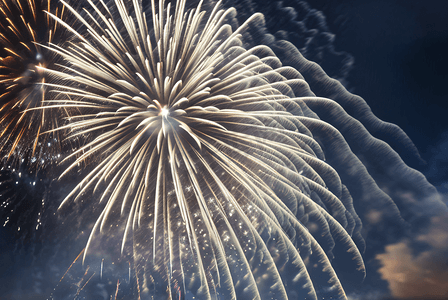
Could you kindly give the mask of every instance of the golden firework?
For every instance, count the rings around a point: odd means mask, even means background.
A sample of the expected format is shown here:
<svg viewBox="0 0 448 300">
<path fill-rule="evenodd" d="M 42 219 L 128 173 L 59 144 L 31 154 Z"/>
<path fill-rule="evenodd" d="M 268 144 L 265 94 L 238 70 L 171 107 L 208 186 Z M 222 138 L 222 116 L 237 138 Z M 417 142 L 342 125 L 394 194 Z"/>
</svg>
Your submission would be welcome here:
<svg viewBox="0 0 448 300">
<path fill-rule="evenodd" d="M 59 127 L 59 115 L 53 110 L 30 110 L 30 109 L 42 107 L 44 99 L 48 99 L 45 84 L 48 80 L 47 76 L 38 68 L 43 67 L 54 67 L 57 58 L 54 54 L 43 49 L 40 45 L 52 42 L 61 42 L 57 23 L 44 12 L 51 11 L 56 15 L 62 18 L 64 17 L 64 8 L 55 4 L 50 0 L 1 0 L 0 5 L 0 151 L 2 159 L 14 164 L 22 162 L 45 164 L 60 152 L 60 142 L 59 133 L 42 136 L 42 132 Z"/>
</svg>

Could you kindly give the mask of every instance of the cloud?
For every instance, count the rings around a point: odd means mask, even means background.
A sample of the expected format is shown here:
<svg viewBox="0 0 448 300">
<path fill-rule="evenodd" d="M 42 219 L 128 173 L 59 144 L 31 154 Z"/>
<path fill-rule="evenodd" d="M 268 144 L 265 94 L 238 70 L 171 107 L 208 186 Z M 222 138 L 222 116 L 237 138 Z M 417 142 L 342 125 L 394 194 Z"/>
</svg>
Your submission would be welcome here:
<svg viewBox="0 0 448 300">
<path fill-rule="evenodd" d="M 384 293 L 379 291 L 369 291 L 363 293 L 357 292 L 351 293 L 347 295 L 347 300 L 383 300 L 384 298 Z"/>
<path fill-rule="evenodd" d="M 401 299 L 448 299 L 448 214 L 431 217 L 431 226 L 423 234 L 418 234 L 413 238 L 407 238 L 393 244 L 386 246 L 385 253 L 376 255 L 376 259 L 379 260 L 382 266 L 379 271 L 383 279 L 387 281 L 393 297 Z"/>
</svg>

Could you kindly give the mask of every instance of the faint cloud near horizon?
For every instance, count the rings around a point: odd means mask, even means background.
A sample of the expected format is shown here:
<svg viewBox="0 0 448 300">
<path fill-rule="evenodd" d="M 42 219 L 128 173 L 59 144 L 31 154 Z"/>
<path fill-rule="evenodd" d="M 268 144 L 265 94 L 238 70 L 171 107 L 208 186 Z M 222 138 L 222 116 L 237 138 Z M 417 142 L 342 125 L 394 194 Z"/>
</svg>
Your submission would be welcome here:
<svg viewBox="0 0 448 300">
<path fill-rule="evenodd" d="M 433 199 L 423 199 L 423 201 L 417 201 L 412 206 L 412 213 L 421 220 L 428 218 L 429 225 L 417 229 L 416 233 L 386 246 L 384 253 L 376 255 L 376 259 L 383 265 L 378 271 L 381 275 L 382 279 L 388 282 L 391 295 L 396 299 L 429 300 L 448 300 L 448 210 L 441 211 L 442 206 L 431 205 Z M 427 149 L 427 153 L 430 157 L 425 175 L 430 182 L 436 186 L 444 203 L 448 205 L 448 176 L 446 172 L 448 165 L 448 130 L 441 135 L 438 143 Z M 382 298 L 371 298 L 376 300 Z"/>
<path fill-rule="evenodd" d="M 382 266 L 379 271 L 383 279 L 388 282 L 392 296 L 399 299 L 408 299 L 423 300 L 448 299 L 448 212 L 441 215 L 431 217 L 431 223 L 428 229 L 423 233 L 417 234 L 412 238 L 406 238 L 394 244 L 387 245 L 384 253 L 376 255 L 376 259 L 379 260 Z"/>
</svg>

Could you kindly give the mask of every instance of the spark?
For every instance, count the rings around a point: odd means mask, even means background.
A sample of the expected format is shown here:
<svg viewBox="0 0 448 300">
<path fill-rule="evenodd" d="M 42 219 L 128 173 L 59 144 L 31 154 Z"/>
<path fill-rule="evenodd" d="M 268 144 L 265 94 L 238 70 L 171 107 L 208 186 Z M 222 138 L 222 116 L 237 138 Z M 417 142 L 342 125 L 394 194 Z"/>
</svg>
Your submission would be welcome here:
<svg viewBox="0 0 448 300">
<path fill-rule="evenodd" d="M 100 279 L 102 280 L 103 269 L 104 257 L 101 261 L 100 272 Z"/>
<path fill-rule="evenodd" d="M 115 295 L 114 299 L 116 300 L 118 295 L 119 285 L 120 285 L 119 282 L 119 278 L 117 281 Z"/>
</svg>

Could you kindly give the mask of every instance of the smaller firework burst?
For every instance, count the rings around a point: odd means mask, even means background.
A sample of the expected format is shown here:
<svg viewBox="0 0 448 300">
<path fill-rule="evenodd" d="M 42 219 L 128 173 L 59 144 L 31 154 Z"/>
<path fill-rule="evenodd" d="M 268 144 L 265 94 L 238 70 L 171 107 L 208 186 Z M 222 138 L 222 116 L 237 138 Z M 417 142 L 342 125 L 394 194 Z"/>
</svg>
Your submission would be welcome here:
<svg viewBox="0 0 448 300">
<path fill-rule="evenodd" d="M 46 88 L 43 84 L 48 81 L 48 76 L 38 69 L 38 67 L 54 66 L 56 62 L 56 56 L 42 48 L 39 44 L 58 43 L 62 40 L 57 24 L 44 11 L 50 11 L 62 18 L 64 17 L 64 7 L 56 5 L 55 1 L 47 0 L 26 1 L 22 0 L 0 0 L 0 154 L 2 160 L 14 165 L 24 163 L 42 166 L 58 158 L 56 153 L 60 153 L 60 138 L 58 133 L 42 134 L 46 131 L 59 126 L 61 112 L 53 110 L 31 110 L 44 105 L 43 100 L 47 97 Z"/>
</svg>

